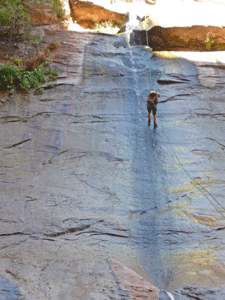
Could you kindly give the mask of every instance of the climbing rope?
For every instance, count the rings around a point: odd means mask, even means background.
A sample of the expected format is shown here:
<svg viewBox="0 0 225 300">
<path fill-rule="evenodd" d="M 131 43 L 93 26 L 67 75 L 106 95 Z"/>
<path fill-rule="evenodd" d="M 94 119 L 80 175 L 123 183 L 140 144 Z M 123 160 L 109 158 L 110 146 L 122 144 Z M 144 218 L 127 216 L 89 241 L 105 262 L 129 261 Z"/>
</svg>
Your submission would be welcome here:
<svg viewBox="0 0 225 300">
<path fill-rule="evenodd" d="M 216 203 L 225 211 L 225 209 L 213 195 L 200 183 L 193 180 L 193 179 L 186 169 L 183 165 L 176 153 L 172 145 L 167 133 L 163 124 L 160 117 L 160 121 L 162 125 L 163 130 L 171 148 L 181 168 L 186 174 L 190 180 L 191 184 L 199 190 L 208 200 L 211 204 L 216 210 L 217 210 L 218 214 L 219 212 L 224 219 L 225 217 L 222 212 L 218 209 L 210 199 L 207 194 L 209 194 Z"/>
<path fill-rule="evenodd" d="M 194 181 L 193 179 L 184 166 L 176 153 L 172 145 L 168 135 L 166 131 L 165 127 L 161 119 L 159 114 L 158 113 L 158 118 L 159 118 L 162 125 L 163 130 L 170 146 L 181 168 L 185 173 L 190 180 L 191 184 L 199 190 L 207 199 L 210 203 L 225 220 L 225 216 L 212 201 L 209 197 L 210 196 L 218 205 L 224 212 L 225 210 L 225 209 L 213 195 L 199 182 Z M 149 58 L 149 64 L 150 84 L 150 90 L 152 90 L 152 85 L 151 70 L 150 59 L 151 59 L 150 55 L 150 51 L 148 35 L 147 28 L 146 30 L 146 40 L 148 48 Z"/>
<path fill-rule="evenodd" d="M 149 67 L 150 81 L 150 90 L 152 90 L 152 83 L 151 74 L 151 70 L 150 59 L 151 59 L 150 54 L 150 50 L 148 38 L 147 28 L 146 30 L 146 40 L 148 48 L 149 57 L 148 61 L 149 59 Z M 146 19 L 146 16 L 145 17 Z"/>
</svg>

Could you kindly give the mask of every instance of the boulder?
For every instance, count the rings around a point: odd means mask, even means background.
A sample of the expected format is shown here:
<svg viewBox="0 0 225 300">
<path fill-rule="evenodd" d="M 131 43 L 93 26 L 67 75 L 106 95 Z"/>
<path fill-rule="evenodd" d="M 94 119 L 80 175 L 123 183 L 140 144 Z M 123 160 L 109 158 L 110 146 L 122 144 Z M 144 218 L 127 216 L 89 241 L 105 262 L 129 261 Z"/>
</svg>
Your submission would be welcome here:
<svg viewBox="0 0 225 300">
<path fill-rule="evenodd" d="M 125 294 L 123 295 L 126 295 L 126 299 L 128 299 L 133 300 L 131 299 L 159 300 L 159 289 L 153 285 L 148 282 L 138 274 L 121 263 L 113 259 L 108 260 L 112 270 L 114 273 L 117 279 L 117 281 L 121 289 Z"/>
<path fill-rule="evenodd" d="M 218 27 L 212 26 L 204 26 L 196 25 L 198 26 L 184 27 L 174 27 L 164 28 L 160 26 L 155 26 L 148 31 L 148 45 L 155 51 L 220 51 L 225 49 L 225 28 Z M 147 45 L 146 30 L 139 31 L 135 30 L 131 35 L 130 41 L 131 45 Z"/>
<path fill-rule="evenodd" d="M 102 24 L 100 23 L 107 22 L 111 22 L 112 25 L 116 26 L 116 25 L 120 27 L 121 26 L 128 20 L 128 16 L 125 14 L 123 14 L 111 11 L 101 6 L 93 4 L 92 2 L 84 1 L 80 1 L 70 0 L 71 14 L 71 16 L 74 22 L 76 21 L 79 25 L 86 29 L 91 29 L 95 28 L 95 23 Z"/>
</svg>

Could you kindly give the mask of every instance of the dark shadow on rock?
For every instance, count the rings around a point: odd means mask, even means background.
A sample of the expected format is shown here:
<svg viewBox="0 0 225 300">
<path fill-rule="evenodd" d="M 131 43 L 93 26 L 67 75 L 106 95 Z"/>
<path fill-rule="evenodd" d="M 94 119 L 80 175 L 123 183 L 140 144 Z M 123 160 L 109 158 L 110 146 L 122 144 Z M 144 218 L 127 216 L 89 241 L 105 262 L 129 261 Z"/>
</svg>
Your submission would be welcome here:
<svg viewBox="0 0 225 300">
<path fill-rule="evenodd" d="M 12 283 L 7 279 L 1 276 L 0 277 L 0 299 L 3 300 L 15 300 L 22 299 L 22 297 L 19 288 Z"/>
</svg>

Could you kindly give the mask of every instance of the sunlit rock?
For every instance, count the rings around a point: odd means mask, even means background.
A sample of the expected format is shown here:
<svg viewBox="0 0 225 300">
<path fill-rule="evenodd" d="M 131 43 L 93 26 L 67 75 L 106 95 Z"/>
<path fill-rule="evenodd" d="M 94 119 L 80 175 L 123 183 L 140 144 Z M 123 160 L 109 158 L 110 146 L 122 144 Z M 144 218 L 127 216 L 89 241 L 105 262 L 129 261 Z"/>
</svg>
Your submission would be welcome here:
<svg viewBox="0 0 225 300">
<path fill-rule="evenodd" d="M 96 24 L 101 24 L 106 22 L 110 22 L 112 27 L 118 25 L 119 27 L 123 25 L 127 20 L 127 18 L 126 14 L 119 13 L 106 9 L 102 6 L 93 4 L 92 2 L 84 1 L 78 1 L 70 0 L 71 12 L 72 17 L 74 21 L 75 21 L 81 26 L 86 29 L 88 28 L 90 29 L 94 29 L 96 28 Z"/>
<path fill-rule="evenodd" d="M 155 26 L 147 32 L 147 34 L 145 30 L 135 30 L 132 32 L 130 41 L 131 45 L 147 45 L 151 47 L 155 51 L 186 51 L 190 50 L 195 51 L 221 51 L 225 49 L 225 28 L 216 27 L 210 26 L 202 26 L 180 27 L 176 27 L 164 28 L 160 26 Z"/>
</svg>

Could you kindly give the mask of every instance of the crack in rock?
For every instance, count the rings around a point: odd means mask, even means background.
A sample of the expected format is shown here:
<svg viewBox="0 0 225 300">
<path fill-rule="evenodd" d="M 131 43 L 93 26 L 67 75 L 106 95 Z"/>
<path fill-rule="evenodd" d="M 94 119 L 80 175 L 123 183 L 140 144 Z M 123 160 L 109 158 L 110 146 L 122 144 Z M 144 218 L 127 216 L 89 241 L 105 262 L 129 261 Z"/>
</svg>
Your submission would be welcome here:
<svg viewBox="0 0 225 300">
<path fill-rule="evenodd" d="M 221 228 L 217 228 L 216 231 L 224 230 L 225 228 L 225 227 L 219 227 Z"/>
<path fill-rule="evenodd" d="M 78 231 L 82 231 L 90 227 L 92 225 L 85 225 L 83 226 L 71 228 L 69 228 L 66 230 L 59 232 L 52 233 L 48 234 L 44 234 L 45 236 L 50 237 L 56 237 L 70 233 L 74 233 Z"/>
<path fill-rule="evenodd" d="M 179 95 L 175 95 L 166 99 L 166 100 L 159 101 L 159 103 L 163 103 L 173 100 L 177 101 L 180 99 L 174 99 L 177 97 L 185 97 L 192 96 L 192 94 L 177 94 Z"/>
<path fill-rule="evenodd" d="M 57 232 L 43 234 L 46 236 L 49 237 L 56 237 L 67 234 L 79 232 L 84 231 L 84 230 L 89 228 L 93 225 L 97 223 L 103 222 L 103 220 L 100 220 L 94 223 L 86 224 L 74 227 L 68 228 L 65 230 L 64 230 Z"/>
<path fill-rule="evenodd" d="M 208 136 L 206 139 L 216 142 L 221 148 L 223 151 L 225 149 L 225 145 L 212 138 L 208 138 Z"/>
<path fill-rule="evenodd" d="M 124 238 L 128 238 L 131 236 L 127 235 L 124 235 L 112 233 L 105 232 L 91 231 L 89 232 L 88 232 L 91 236 L 98 235 L 105 235 L 115 237 Z M 82 234 L 81 232 L 80 234 Z"/>
<path fill-rule="evenodd" d="M 2 120 L 1 123 L 8 123 L 19 122 L 24 121 L 24 119 L 17 116 L 4 116 L 6 117 L 1 117 L 0 120 Z"/>
<path fill-rule="evenodd" d="M 21 232 L 13 232 L 15 233 L 10 233 L 0 234 L 0 237 L 17 236 L 18 235 L 30 236 L 30 234 Z"/>
<path fill-rule="evenodd" d="M 207 113 L 201 113 L 195 112 L 195 114 L 199 116 L 205 117 L 209 116 L 208 117 L 216 118 L 220 116 L 225 117 L 225 114 L 223 113 L 217 113 L 213 114 Z"/>
<path fill-rule="evenodd" d="M 157 81 L 157 83 L 162 85 L 173 84 L 179 84 L 186 83 L 190 82 L 190 80 L 182 77 L 185 77 L 183 76 L 181 77 L 175 74 L 171 74 L 167 75 L 165 74 L 164 76 L 160 76 Z"/>
<path fill-rule="evenodd" d="M 50 233 L 45 233 L 44 236 L 49 237 L 56 237 L 68 234 L 75 233 L 77 236 L 83 234 L 87 234 L 91 236 L 102 236 L 104 235 L 113 237 L 124 238 L 129 238 L 131 234 L 125 233 L 129 230 L 122 228 L 110 228 L 113 226 L 112 224 L 104 223 L 104 220 L 99 220 L 94 222 L 89 219 L 79 220 L 79 222 L 89 223 L 88 224 L 84 224 L 67 228 L 67 229 L 56 232 Z M 77 222 L 76 220 L 72 219 L 68 219 L 62 222 L 64 223 L 68 223 L 68 225 L 70 225 L 75 222 Z M 97 225 L 97 227 L 91 228 L 92 226 L 96 226 Z M 87 229 L 92 229 L 90 230 L 86 231 L 88 230 Z M 98 225 L 101 224 L 100 227 Z"/>
<path fill-rule="evenodd" d="M 5 148 L 8 149 L 13 148 L 25 143 L 32 140 L 30 137 L 29 139 L 27 139 L 23 141 L 19 142 Z"/>
</svg>

